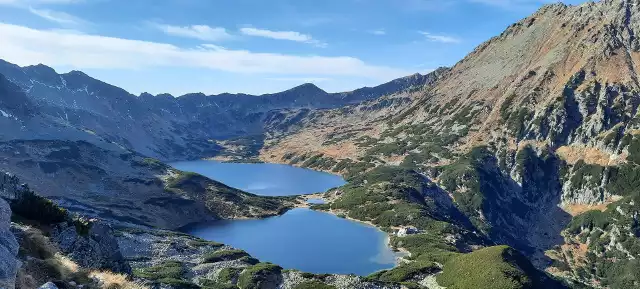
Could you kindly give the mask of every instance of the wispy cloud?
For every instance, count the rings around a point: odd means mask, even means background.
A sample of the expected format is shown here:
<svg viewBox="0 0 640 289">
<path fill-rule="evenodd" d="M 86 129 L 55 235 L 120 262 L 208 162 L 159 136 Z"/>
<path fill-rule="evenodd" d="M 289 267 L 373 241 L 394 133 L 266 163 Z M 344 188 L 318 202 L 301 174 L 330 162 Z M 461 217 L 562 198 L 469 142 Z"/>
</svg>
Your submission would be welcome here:
<svg viewBox="0 0 640 289">
<path fill-rule="evenodd" d="M 314 45 L 320 47 L 325 47 L 328 45 L 326 43 L 316 40 L 312 36 L 298 32 L 292 31 L 275 31 L 264 29 L 253 28 L 249 27 L 239 29 L 241 33 L 248 36 L 262 37 L 280 40 L 285 40 L 306 43 Z"/>
<path fill-rule="evenodd" d="M 261 74 L 291 77 L 343 77 L 347 76 L 358 77 L 379 81 L 391 79 L 410 74 L 408 71 L 384 66 L 371 65 L 357 58 L 349 57 L 304 56 L 275 53 L 261 53 L 244 50 L 227 49 L 217 46 L 201 46 L 190 48 L 179 47 L 171 44 L 118 38 L 72 32 L 64 30 L 40 30 L 22 26 L 0 23 L 0 37 L 2 41 L 1 58 L 19 65 L 28 65 L 43 63 L 54 66 L 62 66 L 77 69 L 135 69 L 176 67 L 181 68 L 201 68 L 236 73 Z"/>
<path fill-rule="evenodd" d="M 207 25 L 176 26 L 172 25 L 158 24 L 151 24 L 158 29 L 169 35 L 189 38 L 193 38 L 201 40 L 210 41 L 217 41 L 226 40 L 232 38 L 232 35 L 227 32 L 225 28 L 219 27 L 211 27 Z"/>
<path fill-rule="evenodd" d="M 418 32 L 421 34 L 430 41 L 443 43 L 454 44 L 459 43 L 462 41 L 461 40 L 457 38 L 452 36 L 444 35 L 433 34 L 429 32 L 421 31 Z"/>
<path fill-rule="evenodd" d="M 385 35 L 388 33 L 384 30 L 382 29 L 378 29 L 377 30 L 373 30 L 367 31 L 371 34 L 378 35 Z"/>
<path fill-rule="evenodd" d="M 72 15 L 65 12 L 51 10 L 45 9 L 38 9 L 29 7 L 29 12 L 35 15 L 50 21 L 55 22 L 62 25 L 78 25 L 87 22 L 77 17 Z"/>
</svg>

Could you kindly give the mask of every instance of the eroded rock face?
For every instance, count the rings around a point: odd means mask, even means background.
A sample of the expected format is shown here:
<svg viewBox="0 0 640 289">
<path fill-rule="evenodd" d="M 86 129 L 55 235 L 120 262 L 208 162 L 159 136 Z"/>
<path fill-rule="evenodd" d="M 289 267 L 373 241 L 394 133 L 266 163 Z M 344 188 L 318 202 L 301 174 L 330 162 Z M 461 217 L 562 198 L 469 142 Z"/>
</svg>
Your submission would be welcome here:
<svg viewBox="0 0 640 289">
<path fill-rule="evenodd" d="M 107 269 L 116 272 L 127 273 L 131 273 L 131 268 L 123 257 L 113 231 L 109 226 L 99 223 L 92 223 L 88 233 L 84 235 L 74 226 L 70 226 L 66 224 L 62 224 L 52 233 L 52 240 L 58 244 L 61 251 L 67 255 L 81 266 L 85 268 L 98 269 Z"/>
<path fill-rule="evenodd" d="M 19 246 L 14 236 L 10 230 L 10 225 L 11 211 L 7 202 L 0 198 L 0 288 L 4 288 L 11 289 L 15 287 L 15 280 L 17 271 L 20 266 L 20 262 L 16 257 L 18 252 Z"/>
</svg>

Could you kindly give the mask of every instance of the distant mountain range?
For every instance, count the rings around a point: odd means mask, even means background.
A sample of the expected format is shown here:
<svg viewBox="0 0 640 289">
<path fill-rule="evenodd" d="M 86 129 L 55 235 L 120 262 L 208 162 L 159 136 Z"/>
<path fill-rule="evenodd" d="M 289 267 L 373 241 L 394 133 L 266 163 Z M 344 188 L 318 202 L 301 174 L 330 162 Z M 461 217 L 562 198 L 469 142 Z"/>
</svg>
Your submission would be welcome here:
<svg viewBox="0 0 640 289">
<path fill-rule="evenodd" d="M 361 102 L 429 84 L 442 69 L 427 75 L 417 74 L 402 78 L 371 88 L 367 87 L 345 93 L 328 93 L 312 84 L 304 84 L 283 92 L 258 96 L 243 94 L 224 94 L 207 96 L 201 93 L 195 93 L 174 97 L 168 94 L 152 95 L 145 93 L 135 96 L 120 88 L 100 81 L 78 71 L 61 74 L 44 65 L 22 67 L 0 60 L 0 88 L 8 93 L 0 95 L 0 108 L 7 117 L 0 121 L 13 123 L 7 131 L 0 132 L 0 139 L 78 139 L 116 144 L 161 159 L 185 159 L 215 156 L 220 147 L 209 141 L 264 134 L 267 126 L 285 126 L 309 110 L 336 108 Z"/>
</svg>

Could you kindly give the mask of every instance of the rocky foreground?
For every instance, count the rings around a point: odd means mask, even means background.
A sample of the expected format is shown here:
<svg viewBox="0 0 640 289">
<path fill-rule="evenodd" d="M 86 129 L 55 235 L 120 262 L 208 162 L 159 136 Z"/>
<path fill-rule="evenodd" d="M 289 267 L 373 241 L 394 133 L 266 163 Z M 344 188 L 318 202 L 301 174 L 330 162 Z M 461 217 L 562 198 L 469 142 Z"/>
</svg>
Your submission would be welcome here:
<svg viewBox="0 0 640 289">
<path fill-rule="evenodd" d="M 352 288 L 401 288 L 400 285 L 371 282 L 354 275 L 318 275 L 283 269 L 275 264 L 263 263 L 243 251 L 226 245 L 208 241 L 180 233 L 140 226 L 123 226 L 121 222 L 104 222 L 73 215 L 32 191 L 26 186 L 16 185 L 20 181 L 12 175 L 3 174 L 1 188 L 4 197 L 10 200 L 11 205 L 0 198 L 0 267 L 0 288 L 19 289 L 43 288 L 49 289 L 60 288 L 120 288 L 129 289 L 162 288 Z"/>
</svg>

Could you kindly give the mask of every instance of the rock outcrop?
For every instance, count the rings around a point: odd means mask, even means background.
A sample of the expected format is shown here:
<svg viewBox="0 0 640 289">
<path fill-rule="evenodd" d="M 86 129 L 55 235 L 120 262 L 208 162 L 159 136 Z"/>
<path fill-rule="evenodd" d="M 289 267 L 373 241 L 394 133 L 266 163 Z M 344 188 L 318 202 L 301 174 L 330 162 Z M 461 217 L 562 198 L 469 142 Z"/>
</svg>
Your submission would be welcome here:
<svg viewBox="0 0 640 289">
<path fill-rule="evenodd" d="M 58 289 L 58 288 L 55 284 L 51 282 L 48 282 L 44 284 L 37 289 Z"/>
<path fill-rule="evenodd" d="M 85 268 L 94 269 L 106 269 L 114 272 L 127 273 L 131 273 L 131 268 L 122 255 L 113 231 L 108 225 L 97 222 L 87 224 L 88 230 L 82 233 L 76 226 L 70 226 L 66 224 L 59 225 L 54 231 L 52 235 L 52 240 L 57 243 L 61 251 L 81 266 Z"/>
<path fill-rule="evenodd" d="M 0 198 L 0 288 L 13 289 L 15 285 L 16 275 L 21 262 L 17 259 L 17 256 L 19 245 L 10 229 L 11 210 L 7 202 Z"/>
</svg>

